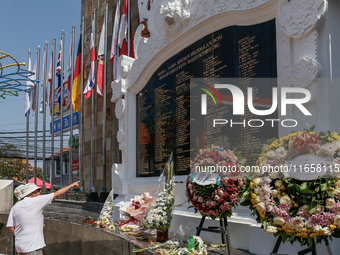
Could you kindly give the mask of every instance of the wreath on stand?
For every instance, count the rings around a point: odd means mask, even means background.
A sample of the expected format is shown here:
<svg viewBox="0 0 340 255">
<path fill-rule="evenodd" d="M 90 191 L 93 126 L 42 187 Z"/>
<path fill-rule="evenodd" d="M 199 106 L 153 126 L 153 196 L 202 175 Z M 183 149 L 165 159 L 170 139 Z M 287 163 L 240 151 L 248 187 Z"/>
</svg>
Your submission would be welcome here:
<svg viewBox="0 0 340 255">
<path fill-rule="evenodd" d="M 186 195 L 195 210 L 195 213 L 200 212 L 202 216 L 208 216 L 213 219 L 217 218 L 221 219 L 232 216 L 232 208 L 237 206 L 239 199 L 239 192 L 241 191 L 243 184 L 243 179 L 240 173 L 240 167 L 246 161 L 239 155 L 241 154 L 218 146 L 211 146 L 211 148 L 203 149 L 199 151 L 199 155 L 194 160 L 192 166 L 192 172 L 188 177 L 186 181 Z"/>
<path fill-rule="evenodd" d="M 336 178 L 340 171 L 340 135 L 336 133 L 313 132 L 313 129 L 300 132 L 295 132 L 279 139 L 270 140 L 270 144 L 260 155 L 256 164 L 261 170 L 266 169 L 266 175 L 263 171 L 255 172 L 251 180 L 246 180 L 242 194 L 243 201 L 241 205 L 248 206 L 266 232 L 282 237 L 282 242 L 298 242 L 302 245 L 313 246 L 314 237 L 317 243 L 327 242 L 327 238 L 340 237 L 340 180 Z M 308 161 L 311 157 L 315 161 Z M 304 174 L 308 179 L 303 179 Z"/>
</svg>

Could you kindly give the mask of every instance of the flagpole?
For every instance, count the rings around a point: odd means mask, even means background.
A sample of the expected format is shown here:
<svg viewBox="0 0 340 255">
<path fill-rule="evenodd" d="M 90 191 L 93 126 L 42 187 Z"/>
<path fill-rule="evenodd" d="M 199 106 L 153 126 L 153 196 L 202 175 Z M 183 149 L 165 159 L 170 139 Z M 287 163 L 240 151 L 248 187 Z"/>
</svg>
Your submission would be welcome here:
<svg viewBox="0 0 340 255">
<path fill-rule="evenodd" d="M 94 88 L 92 89 L 91 100 L 91 158 L 90 177 L 90 187 L 91 185 L 90 191 L 93 192 L 95 191 L 93 183 L 93 178 L 94 160 L 94 98 L 95 94 L 94 92 Z M 96 41 L 95 42 L 96 34 L 95 27 L 96 21 L 95 23 L 96 14 L 96 10 L 94 10 L 93 17 L 94 23 L 93 34 L 94 40 L 94 46 Z M 95 63 L 94 67 L 94 69 L 96 65 Z M 95 70 L 94 73 L 96 73 Z"/>
<path fill-rule="evenodd" d="M 60 118 L 61 122 L 60 139 L 60 188 L 64 187 L 63 186 L 63 125 L 64 127 L 63 118 L 63 113 L 64 93 L 64 86 L 63 88 L 64 80 L 64 30 L 62 30 L 61 49 L 61 55 L 60 62 L 61 70 L 60 72 L 61 86 L 60 90 L 61 88 L 60 95 L 61 93 L 60 106 Z"/>
<path fill-rule="evenodd" d="M 82 35 L 81 50 L 81 65 L 80 92 L 80 101 L 79 122 L 79 173 L 78 171 L 79 177 L 79 188 L 82 192 L 83 190 L 83 176 L 82 169 L 83 149 L 83 129 L 82 131 L 83 125 L 82 126 L 83 118 L 83 101 L 84 81 L 84 64 L 83 66 L 84 61 L 83 57 L 84 53 L 83 51 L 84 47 L 84 17 L 82 17 L 81 31 Z"/>
<path fill-rule="evenodd" d="M 43 62 L 44 68 L 44 73 L 42 74 L 44 78 L 43 91 L 43 167 L 42 171 L 43 177 L 43 188 L 45 188 L 45 174 L 46 162 L 45 158 L 46 142 L 46 134 L 45 136 L 46 128 L 46 100 L 47 90 L 46 92 L 47 86 L 47 53 L 48 45 L 46 40 L 45 44 L 44 53 L 44 64 Z"/>
<path fill-rule="evenodd" d="M 35 124 L 35 151 L 34 168 L 34 183 L 36 184 L 37 163 L 37 140 L 38 122 L 38 117 L 39 109 L 38 111 L 39 105 L 39 77 L 40 59 L 40 46 L 38 46 L 37 57 L 37 63 L 36 78 L 37 82 L 35 83 L 36 91 L 36 106 L 35 111 L 36 109 Z"/>
<path fill-rule="evenodd" d="M 52 90 L 52 95 L 50 95 L 51 99 L 51 103 L 50 101 L 51 107 L 51 136 L 52 134 L 51 141 L 51 163 L 52 161 L 51 168 L 51 173 L 52 179 L 51 183 L 52 185 L 52 189 L 54 189 L 54 177 L 55 171 L 54 152 L 54 100 L 55 80 L 55 60 L 56 42 L 56 38 L 53 38 L 52 57 L 52 81 L 51 88 L 52 86 L 51 92 Z"/>
<path fill-rule="evenodd" d="M 28 159 L 29 155 L 28 151 L 29 153 L 29 113 L 30 109 L 26 115 L 26 183 L 28 183 L 29 177 L 29 164 Z M 30 70 L 31 68 L 30 64 L 31 60 L 31 53 L 30 48 L 28 52 L 28 71 L 32 71 Z M 30 89 L 27 90 L 29 91 L 25 93 L 30 93 Z"/>
<path fill-rule="evenodd" d="M 128 35 L 127 34 L 128 42 L 128 56 L 130 57 L 131 52 L 130 51 L 130 40 L 131 42 L 130 33 L 131 32 L 130 29 L 131 29 L 130 26 L 130 0 L 126 0 L 128 1 L 128 6 L 127 23 L 128 29 L 127 27 Z"/>
<path fill-rule="evenodd" d="M 106 131 L 106 87 L 107 81 L 106 82 L 107 73 L 106 69 L 107 57 L 107 25 L 108 9 L 108 5 L 106 5 L 104 21 L 105 22 L 104 41 L 104 64 L 103 83 L 103 192 L 107 192 L 106 185 Z"/>
<path fill-rule="evenodd" d="M 114 161 L 115 159 L 115 163 L 118 163 L 119 157 L 119 144 L 117 138 L 118 131 L 119 127 L 118 124 L 118 120 L 116 116 L 115 117 L 115 137 L 114 141 L 115 147 L 115 156 Z M 113 69 L 114 79 L 118 78 L 116 76 L 117 70 L 118 56 L 119 58 L 120 49 L 118 43 L 116 45 L 116 54 L 115 58 L 113 62 L 114 62 L 114 71 Z M 117 3 L 117 4 L 119 7 L 119 14 L 120 12 L 120 0 L 118 0 Z M 117 37 L 117 42 L 118 40 L 119 29 L 118 29 L 116 37 Z M 120 21 L 120 18 L 119 19 Z"/>
<path fill-rule="evenodd" d="M 69 148 L 69 184 L 73 183 L 73 171 L 72 167 L 73 151 L 73 106 L 71 98 L 71 93 L 69 99 L 71 103 L 70 104 L 70 147 L 72 148 Z M 72 30 L 72 41 L 71 52 L 68 54 L 72 54 L 71 57 L 71 73 L 70 88 L 72 92 L 74 74 L 74 59 L 75 39 L 75 26 L 73 23 Z"/>
</svg>

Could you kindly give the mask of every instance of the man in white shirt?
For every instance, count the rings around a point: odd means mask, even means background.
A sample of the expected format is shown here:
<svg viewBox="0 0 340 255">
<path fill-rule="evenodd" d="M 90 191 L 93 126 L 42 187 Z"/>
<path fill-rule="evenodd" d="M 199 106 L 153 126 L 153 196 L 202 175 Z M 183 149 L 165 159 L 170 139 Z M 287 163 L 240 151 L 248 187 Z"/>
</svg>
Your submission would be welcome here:
<svg viewBox="0 0 340 255">
<path fill-rule="evenodd" d="M 52 201 L 66 193 L 70 188 L 79 188 L 79 182 L 75 182 L 68 186 L 64 187 L 53 193 L 44 195 L 40 195 L 40 188 L 32 183 L 19 186 L 14 192 L 19 201 L 13 206 L 10 212 L 7 223 L 7 227 L 15 236 L 15 247 L 18 255 L 42 255 L 43 253 L 42 249 L 46 246 L 44 239 L 43 230 L 44 219 L 43 212 L 46 206 L 52 202 Z"/>
</svg>

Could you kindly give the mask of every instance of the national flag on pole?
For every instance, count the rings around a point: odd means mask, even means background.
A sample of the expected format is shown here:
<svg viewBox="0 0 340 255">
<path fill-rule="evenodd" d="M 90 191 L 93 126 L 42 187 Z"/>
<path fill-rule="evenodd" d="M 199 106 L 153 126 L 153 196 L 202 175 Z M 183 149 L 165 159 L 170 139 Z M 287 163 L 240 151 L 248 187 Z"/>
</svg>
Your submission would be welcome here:
<svg viewBox="0 0 340 255">
<path fill-rule="evenodd" d="M 32 111 L 33 111 L 32 115 L 33 117 L 36 111 L 36 89 L 37 83 L 35 82 L 36 80 L 37 63 L 37 59 L 36 61 L 32 72 L 34 73 L 31 77 L 30 79 L 33 81 L 34 87 L 31 91 L 32 105 Z"/>
<path fill-rule="evenodd" d="M 50 89 L 49 100 L 49 104 L 50 108 L 53 107 L 52 99 L 54 90 L 54 88 L 52 88 L 52 65 L 53 53 L 52 51 L 52 56 L 50 60 L 49 70 L 48 73 L 48 81 L 50 84 Z"/>
<path fill-rule="evenodd" d="M 30 87 L 28 86 L 26 89 L 28 90 L 25 92 L 26 96 L 25 107 L 25 116 L 27 117 L 30 113 L 30 108 L 31 98 Z M 28 66 L 28 71 L 31 71 L 31 58 L 29 55 Z M 34 84 L 30 81 L 27 81 L 27 85 L 31 85 Z"/>
<path fill-rule="evenodd" d="M 105 57 L 105 52 L 104 48 L 105 48 L 104 44 L 106 43 L 105 32 L 105 17 L 104 20 L 101 32 L 99 44 L 98 53 L 98 59 L 97 78 L 97 93 L 102 96 L 103 96 L 103 82 Z"/>
<path fill-rule="evenodd" d="M 44 98 L 44 92 L 46 88 L 47 83 L 45 83 L 45 69 L 46 69 L 45 65 L 47 60 L 46 61 L 47 55 L 46 47 L 44 50 L 43 61 L 42 70 L 41 81 L 41 85 L 43 89 L 43 92 L 41 98 L 40 106 L 39 111 L 40 113 L 44 113 L 44 102 L 48 103 L 47 102 L 46 98 Z M 46 92 L 46 96 L 47 98 L 47 94 Z"/>
<path fill-rule="evenodd" d="M 91 95 L 92 91 L 94 87 L 95 81 L 95 55 L 94 42 L 94 38 L 93 29 L 95 25 L 94 20 L 92 22 L 91 32 L 90 51 L 90 68 L 88 80 L 85 88 L 83 93 L 86 99 L 88 99 Z"/>
<path fill-rule="evenodd" d="M 120 26 L 119 33 L 118 44 L 120 47 L 120 54 L 118 55 L 127 55 L 128 57 L 128 24 L 130 24 L 130 53 L 130 57 L 134 58 L 133 44 L 132 31 L 130 22 L 130 18 L 128 15 L 128 0 L 124 0 L 124 4 L 122 13 Z"/>
<path fill-rule="evenodd" d="M 118 50 L 118 35 L 120 16 L 120 0 L 118 0 L 117 3 L 116 7 L 115 18 L 113 27 L 112 40 L 111 49 L 111 53 L 110 60 L 113 65 L 113 79 L 116 80 L 117 66 L 118 54 L 117 56 Z"/>
<path fill-rule="evenodd" d="M 64 107 L 65 105 L 67 109 L 69 109 L 71 104 L 71 83 L 72 63 L 73 49 L 72 44 L 73 46 L 73 35 L 72 33 L 71 40 L 69 54 L 68 65 L 67 67 L 69 74 L 67 82 L 67 92 L 68 93 L 64 94 Z"/>
<path fill-rule="evenodd" d="M 61 110 L 61 78 L 62 80 L 61 73 L 61 48 L 62 40 L 60 43 L 60 50 L 58 56 L 56 71 L 57 81 L 57 91 L 59 107 L 59 110 Z"/>
<path fill-rule="evenodd" d="M 78 112 L 80 109 L 80 94 L 81 72 L 81 61 L 82 41 L 82 37 L 80 34 L 80 37 L 78 47 L 76 62 L 75 64 L 74 77 L 72 89 L 72 101 L 74 112 Z"/>
</svg>

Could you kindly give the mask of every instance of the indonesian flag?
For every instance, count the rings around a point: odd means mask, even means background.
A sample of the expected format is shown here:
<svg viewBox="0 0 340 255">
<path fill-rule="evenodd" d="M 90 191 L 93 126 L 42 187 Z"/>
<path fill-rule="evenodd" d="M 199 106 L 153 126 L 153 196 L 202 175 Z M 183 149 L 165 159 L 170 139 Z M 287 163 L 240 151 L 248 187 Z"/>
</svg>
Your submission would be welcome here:
<svg viewBox="0 0 340 255">
<path fill-rule="evenodd" d="M 52 65 L 53 53 L 52 51 L 52 56 L 50 60 L 50 62 L 48 74 L 48 81 L 50 84 L 50 89 L 49 100 L 49 104 L 50 108 L 51 108 L 53 104 L 52 103 L 52 97 L 54 89 L 52 87 Z"/>
<path fill-rule="evenodd" d="M 35 81 L 34 84 L 33 82 L 34 86 L 34 87 L 31 91 L 32 95 L 31 93 L 32 101 L 32 111 L 33 111 L 32 115 L 34 116 L 34 115 L 36 111 L 36 87 L 37 85 Z M 34 73 L 31 77 L 30 79 L 34 81 L 36 80 L 36 75 L 37 65 L 37 61 L 36 61 L 32 72 Z"/>
<path fill-rule="evenodd" d="M 118 55 L 126 55 L 128 56 L 128 31 L 128 19 L 129 21 L 130 17 L 128 17 L 128 0 L 124 0 L 124 4 L 122 13 L 120 27 L 119 31 L 118 44 L 120 47 L 120 54 Z M 134 58 L 133 43 L 132 34 L 131 23 L 130 25 L 130 57 Z"/>
<path fill-rule="evenodd" d="M 118 0 L 117 3 L 116 7 L 115 18 L 113 27 L 112 40 L 111 49 L 111 53 L 110 60 L 113 65 L 113 78 L 115 81 L 116 77 L 116 73 L 118 56 L 117 57 L 118 48 L 117 43 L 118 45 L 118 34 L 120 15 L 120 0 Z"/>
<path fill-rule="evenodd" d="M 29 116 L 30 112 L 31 94 L 30 91 L 30 87 L 28 86 L 26 87 L 27 91 L 25 92 L 26 96 L 25 107 L 25 115 L 26 117 Z M 28 64 L 28 71 L 31 71 L 31 57 L 29 57 Z M 27 81 L 27 85 L 32 85 L 34 84 L 30 81 Z"/>
<path fill-rule="evenodd" d="M 89 75 L 86 86 L 83 93 L 86 99 L 87 99 L 90 97 L 95 84 L 95 57 L 94 40 L 93 29 L 95 25 L 94 20 L 92 21 L 91 34 L 91 39 L 90 44 L 91 42 L 90 55 L 90 61 L 91 59 Z"/>
<path fill-rule="evenodd" d="M 99 44 L 98 53 L 98 59 L 97 78 L 97 93 L 102 96 L 103 96 L 103 84 L 104 68 L 105 54 L 104 50 L 105 46 L 104 46 L 106 38 L 105 40 L 104 36 L 105 38 L 105 18 L 104 20 L 101 32 Z"/>
<path fill-rule="evenodd" d="M 80 34 L 80 37 L 78 47 L 76 62 L 75 66 L 73 83 L 72 90 L 72 103 L 74 112 L 78 112 L 80 109 L 80 93 L 81 73 L 81 61 L 82 41 L 82 37 Z"/>
</svg>

